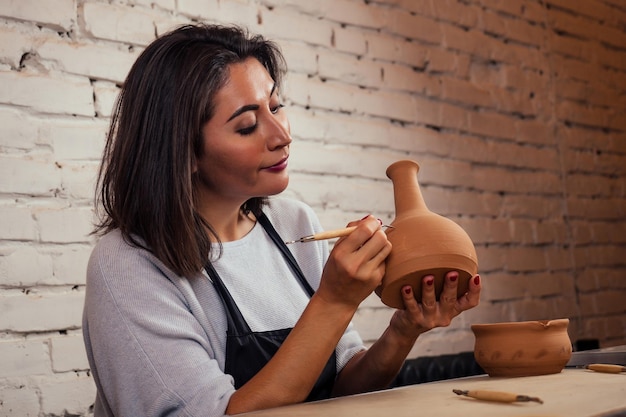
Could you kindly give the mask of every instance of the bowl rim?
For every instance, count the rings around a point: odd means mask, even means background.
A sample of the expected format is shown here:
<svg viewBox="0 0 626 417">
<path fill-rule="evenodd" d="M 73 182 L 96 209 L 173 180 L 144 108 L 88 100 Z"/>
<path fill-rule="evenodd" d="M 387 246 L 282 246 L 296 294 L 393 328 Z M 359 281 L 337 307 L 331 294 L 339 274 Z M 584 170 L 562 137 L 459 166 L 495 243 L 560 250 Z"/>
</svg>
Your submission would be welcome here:
<svg viewBox="0 0 626 417">
<path fill-rule="evenodd" d="M 523 327 L 528 328 L 528 327 L 547 328 L 557 325 L 568 325 L 570 320 L 567 318 L 559 318 L 561 319 L 539 320 L 522 321 L 512 322 L 481 323 L 474 324 L 470 325 L 472 330 L 499 330 Z"/>
</svg>

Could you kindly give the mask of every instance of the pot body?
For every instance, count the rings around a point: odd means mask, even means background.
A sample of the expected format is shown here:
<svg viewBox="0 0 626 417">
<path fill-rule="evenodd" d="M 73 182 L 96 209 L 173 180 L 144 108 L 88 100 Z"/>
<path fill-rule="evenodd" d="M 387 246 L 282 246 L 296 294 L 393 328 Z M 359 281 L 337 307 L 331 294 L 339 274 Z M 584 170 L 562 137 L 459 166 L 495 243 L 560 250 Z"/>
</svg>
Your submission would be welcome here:
<svg viewBox="0 0 626 417">
<path fill-rule="evenodd" d="M 451 220 L 430 211 L 427 207 L 422 196 L 417 177 L 419 166 L 415 161 L 403 160 L 389 166 L 386 173 L 393 183 L 396 217 L 386 232 L 389 240 L 393 245 L 392 250 L 386 261 L 386 272 L 381 284 L 376 291 L 383 303 L 391 307 L 402 309 L 404 305 L 401 294 L 402 287 L 410 284 L 417 300 L 421 301 L 421 284 L 424 276 L 432 274 L 435 278 L 435 288 L 438 299 L 443 287 L 445 274 L 451 271 L 459 271 L 458 288 L 458 297 L 468 291 L 468 282 L 478 271 L 476 251 L 470 238 L 460 226 Z"/>
<path fill-rule="evenodd" d="M 569 319 L 485 324 L 473 324 L 471 328 L 475 336 L 474 356 L 478 364 L 492 377 L 509 377 L 543 375 L 561 372 L 571 357 L 572 353 L 571 342 L 567 331 Z"/>
</svg>

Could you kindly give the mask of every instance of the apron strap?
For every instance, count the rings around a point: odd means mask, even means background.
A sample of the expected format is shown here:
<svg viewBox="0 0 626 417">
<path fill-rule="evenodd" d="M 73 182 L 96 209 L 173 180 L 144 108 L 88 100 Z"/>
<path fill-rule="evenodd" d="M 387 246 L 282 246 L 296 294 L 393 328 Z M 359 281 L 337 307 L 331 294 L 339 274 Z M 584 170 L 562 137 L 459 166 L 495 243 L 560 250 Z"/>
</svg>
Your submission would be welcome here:
<svg viewBox="0 0 626 417">
<path fill-rule="evenodd" d="M 251 330 L 248 325 L 230 293 L 223 283 L 210 261 L 206 263 L 205 268 L 224 304 L 226 310 L 227 322 L 227 332 L 232 332 L 237 331 L 246 334 L 251 333 Z"/>
<path fill-rule="evenodd" d="M 310 297 L 314 294 L 314 290 L 306 279 L 296 260 L 284 241 L 277 232 L 265 214 L 261 212 L 257 219 L 274 242 L 281 252 L 283 256 L 302 285 Z"/>
</svg>

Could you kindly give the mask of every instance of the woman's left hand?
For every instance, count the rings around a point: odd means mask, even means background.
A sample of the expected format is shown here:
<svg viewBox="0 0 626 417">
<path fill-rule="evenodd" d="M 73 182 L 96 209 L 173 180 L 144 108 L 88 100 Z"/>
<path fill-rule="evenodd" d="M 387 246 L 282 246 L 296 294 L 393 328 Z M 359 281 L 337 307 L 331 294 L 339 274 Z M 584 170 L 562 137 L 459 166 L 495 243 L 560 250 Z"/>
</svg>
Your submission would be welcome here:
<svg viewBox="0 0 626 417">
<path fill-rule="evenodd" d="M 445 276 L 443 289 L 439 301 L 436 300 L 434 280 L 433 276 L 424 276 L 422 283 L 422 302 L 418 303 L 410 286 L 402 287 L 402 293 L 405 309 L 396 311 L 391 320 L 390 327 L 403 337 L 414 338 L 427 331 L 437 327 L 446 327 L 451 323 L 452 319 L 461 313 L 478 305 L 481 291 L 480 278 L 478 274 L 470 279 L 468 292 L 457 298 L 458 272 L 452 271 Z"/>
</svg>

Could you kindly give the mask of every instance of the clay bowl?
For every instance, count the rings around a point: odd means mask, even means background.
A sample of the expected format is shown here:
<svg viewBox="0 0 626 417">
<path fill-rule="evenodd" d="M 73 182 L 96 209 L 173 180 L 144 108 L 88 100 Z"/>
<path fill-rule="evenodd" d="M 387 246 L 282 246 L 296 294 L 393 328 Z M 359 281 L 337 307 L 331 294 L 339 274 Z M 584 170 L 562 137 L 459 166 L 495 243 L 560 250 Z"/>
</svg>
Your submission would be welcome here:
<svg viewBox="0 0 626 417">
<path fill-rule="evenodd" d="M 492 377 L 509 377 L 530 376 L 560 373 L 572 355 L 572 346 L 567 331 L 569 319 L 550 320 L 494 323 L 490 324 L 473 324 L 471 328 L 475 336 L 474 356 L 478 364 Z"/>
</svg>

